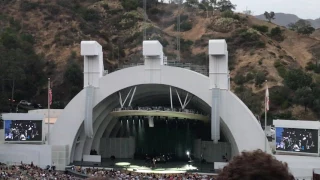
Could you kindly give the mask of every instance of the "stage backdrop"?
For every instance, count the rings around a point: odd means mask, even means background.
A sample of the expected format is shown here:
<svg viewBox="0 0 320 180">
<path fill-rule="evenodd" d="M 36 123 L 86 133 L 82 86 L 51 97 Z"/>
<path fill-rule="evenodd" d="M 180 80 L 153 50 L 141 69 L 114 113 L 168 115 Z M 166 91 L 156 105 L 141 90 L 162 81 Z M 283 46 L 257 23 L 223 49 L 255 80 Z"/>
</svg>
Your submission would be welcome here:
<svg viewBox="0 0 320 180">
<path fill-rule="evenodd" d="M 129 137 L 127 138 L 101 138 L 100 152 L 102 158 L 111 158 L 109 157 L 114 156 L 117 158 L 134 158 L 135 142 L 133 137 Z"/>
</svg>

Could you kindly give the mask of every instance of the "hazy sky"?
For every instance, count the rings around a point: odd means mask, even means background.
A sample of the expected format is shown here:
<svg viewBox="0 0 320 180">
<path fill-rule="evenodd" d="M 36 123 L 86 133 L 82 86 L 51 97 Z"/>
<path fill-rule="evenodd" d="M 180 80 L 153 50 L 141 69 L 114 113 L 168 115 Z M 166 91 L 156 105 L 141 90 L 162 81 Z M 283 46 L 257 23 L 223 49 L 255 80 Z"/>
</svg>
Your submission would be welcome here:
<svg viewBox="0 0 320 180">
<path fill-rule="evenodd" d="M 231 0 L 232 3 L 237 5 L 237 7 L 236 11 L 241 12 L 243 12 L 247 8 L 252 11 L 253 11 L 254 15 L 258 15 L 262 14 L 266 11 L 282 12 L 283 13 L 294 14 L 304 19 L 315 19 L 320 18 L 320 0 Z"/>
<path fill-rule="evenodd" d="M 246 9 L 246 6 L 249 10 L 253 11 L 254 15 L 258 15 L 263 13 L 266 11 L 270 11 L 287 13 L 294 14 L 304 19 L 313 19 L 320 18 L 320 0 L 231 0 L 232 3 L 237 5 L 237 7 L 236 11 L 242 12 L 242 11 Z"/>
</svg>

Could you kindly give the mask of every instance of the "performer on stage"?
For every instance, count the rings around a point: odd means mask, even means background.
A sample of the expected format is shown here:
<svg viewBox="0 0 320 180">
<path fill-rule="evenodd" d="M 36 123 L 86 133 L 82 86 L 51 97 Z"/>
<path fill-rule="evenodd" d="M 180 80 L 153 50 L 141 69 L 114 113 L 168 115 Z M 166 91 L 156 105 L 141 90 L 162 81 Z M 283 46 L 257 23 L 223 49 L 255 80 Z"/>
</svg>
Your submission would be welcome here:
<svg viewBox="0 0 320 180">
<path fill-rule="evenodd" d="M 154 158 L 152 159 L 153 163 L 153 166 L 155 169 L 156 165 L 156 159 Z"/>
</svg>

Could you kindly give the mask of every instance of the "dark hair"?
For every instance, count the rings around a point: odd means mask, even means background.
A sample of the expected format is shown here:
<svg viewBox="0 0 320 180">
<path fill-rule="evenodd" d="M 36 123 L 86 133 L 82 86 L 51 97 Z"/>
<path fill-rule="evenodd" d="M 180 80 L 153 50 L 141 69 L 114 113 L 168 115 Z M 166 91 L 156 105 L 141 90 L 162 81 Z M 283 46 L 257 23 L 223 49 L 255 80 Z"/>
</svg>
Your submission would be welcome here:
<svg viewBox="0 0 320 180">
<path fill-rule="evenodd" d="M 86 179 L 90 180 L 114 180 L 112 178 L 106 177 L 93 177 L 89 178 Z"/>
<path fill-rule="evenodd" d="M 229 163 L 230 164 L 226 165 L 218 176 L 217 180 L 294 180 L 293 175 L 289 172 L 287 164 L 277 160 L 271 155 L 264 152 L 260 150 L 256 150 L 251 152 L 243 152 L 239 155 L 234 157 Z"/>
</svg>

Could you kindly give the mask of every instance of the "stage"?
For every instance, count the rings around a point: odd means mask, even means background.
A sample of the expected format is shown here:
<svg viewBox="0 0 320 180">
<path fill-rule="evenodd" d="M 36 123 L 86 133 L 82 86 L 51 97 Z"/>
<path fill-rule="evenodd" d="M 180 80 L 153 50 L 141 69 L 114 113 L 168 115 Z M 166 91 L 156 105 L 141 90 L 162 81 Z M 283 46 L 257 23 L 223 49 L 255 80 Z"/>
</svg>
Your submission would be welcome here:
<svg viewBox="0 0 320 180">
<path fill-rule="evenodd" d="M 118 170 L 122 169 L 123 170 L 138 172 L 143 173 L 149 173 L 170 174 L 174 174 L 190 172 L 191 173 L 204 173 L 210 175 L 215 175 L 214 167 L 213 163 L 201 163 L 197 161 L 191 164 L 193 165 L 188 165 L 188 163 L 183 161 L 170 161 L 166 163 L 156 163 L 156 167 L 152 168 L 151 164 L 147 164 L 144 160 L 124 159 L 117 159 L 113 161 L 109 159 L 102 159 L 102 161 L 100 164 L 88 162 L 75 162 L 70 165 L 72 165 L 85 167 L 106 168 L 110 168 Z"/>
</svg>

